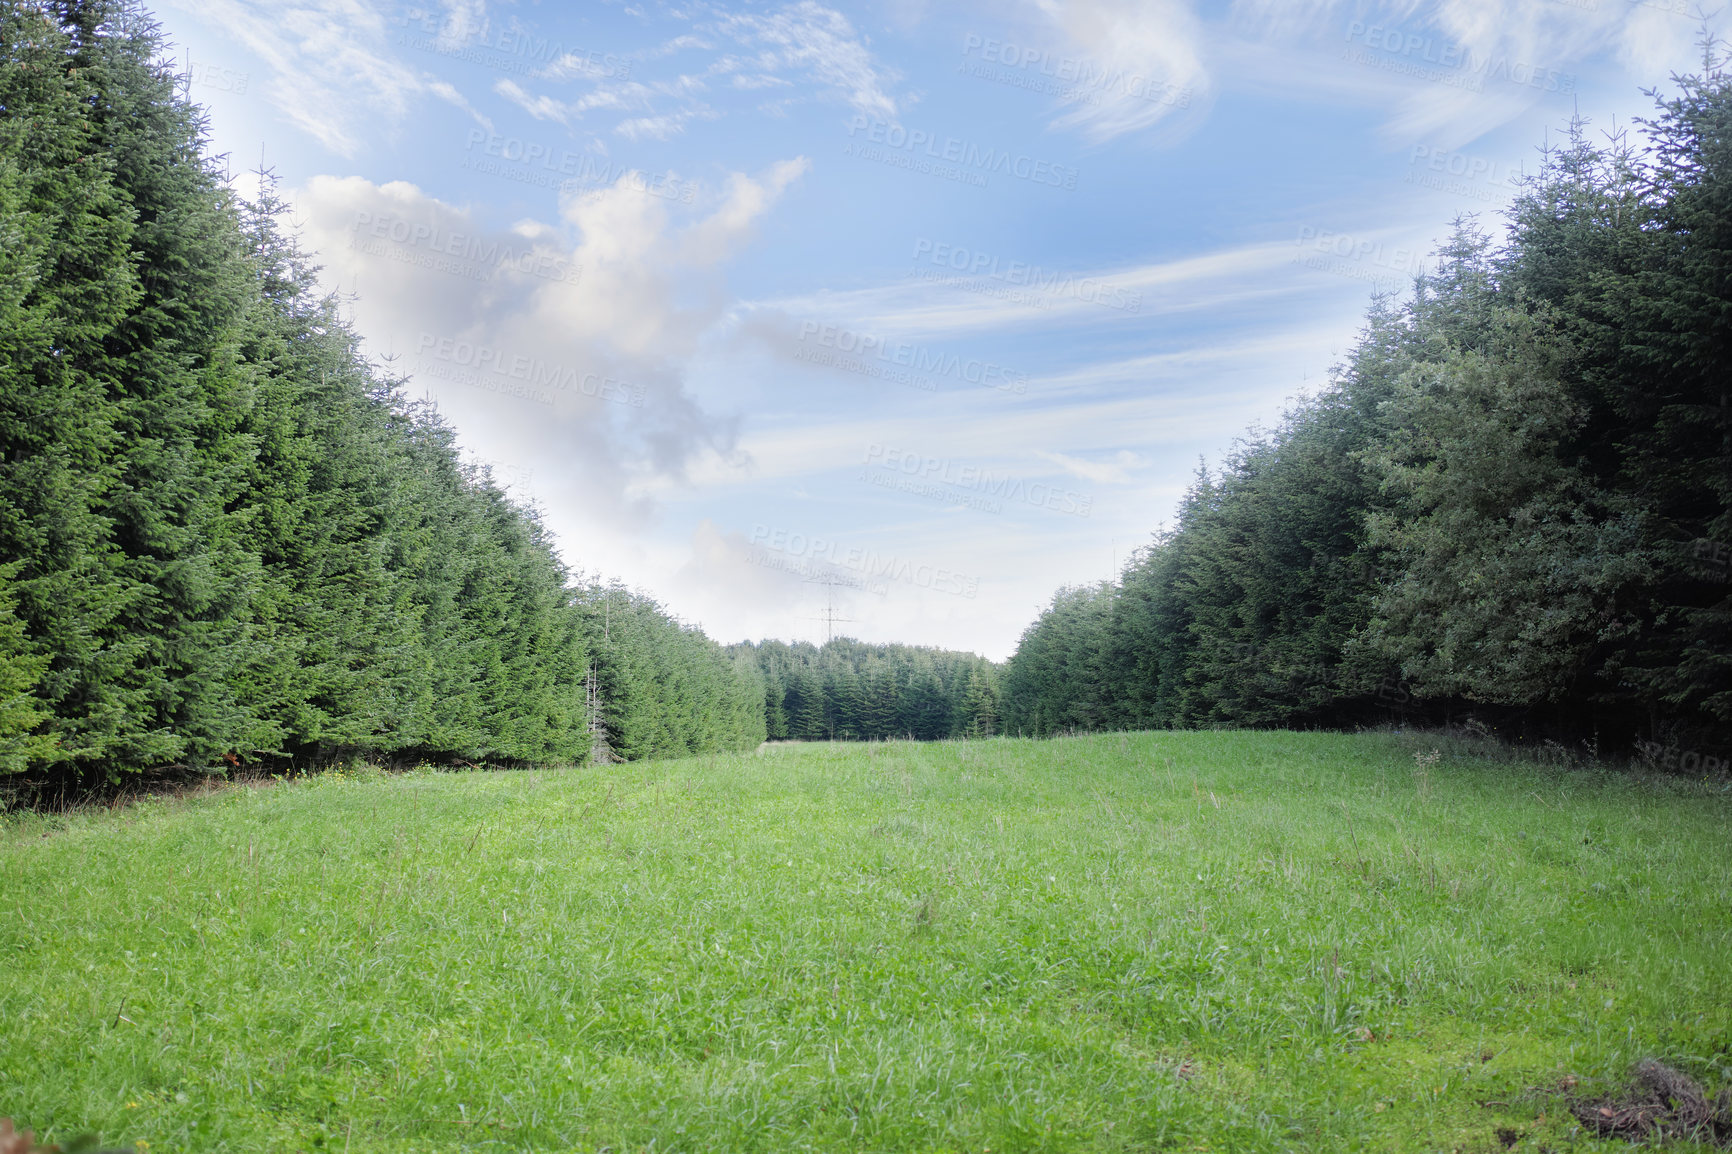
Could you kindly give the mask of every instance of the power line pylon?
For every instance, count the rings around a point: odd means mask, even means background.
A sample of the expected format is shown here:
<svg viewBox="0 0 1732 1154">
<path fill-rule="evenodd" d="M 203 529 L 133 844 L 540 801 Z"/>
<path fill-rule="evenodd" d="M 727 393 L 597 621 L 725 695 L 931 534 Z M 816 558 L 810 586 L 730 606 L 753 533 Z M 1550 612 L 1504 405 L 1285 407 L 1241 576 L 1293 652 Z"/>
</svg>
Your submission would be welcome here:
<svg viewBox="0 0 1732 1154">
<path fill-rule="evenodd" d="M 826 628 L 825 645 L 829 644 L 834 639 L 834 624 L 839 623 L 851 623 L 854 619 L 836 616 L 834 601 L 834 589 L 839 584 L 849 583 L 832 573 L 821 577 L 808 578 L 806 583 L 823 584 L 826 588 L 826 609 L 822 617 L 806 617 L 807 620 L 822 620 Z"/>
</svg>

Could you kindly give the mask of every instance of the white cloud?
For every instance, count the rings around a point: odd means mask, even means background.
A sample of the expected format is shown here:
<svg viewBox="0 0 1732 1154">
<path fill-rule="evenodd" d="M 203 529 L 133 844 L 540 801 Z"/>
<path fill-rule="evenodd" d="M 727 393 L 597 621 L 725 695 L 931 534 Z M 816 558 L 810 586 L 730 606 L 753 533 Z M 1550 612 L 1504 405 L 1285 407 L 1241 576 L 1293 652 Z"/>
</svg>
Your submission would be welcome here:
<svg viewBox="0 0 1732 1154">
<path fill-rule="evenodd" d="M 795 90 L 801 84 L 875 117 L 894 119 L 899 107 L 890 90 L 899 76 L 876 60 L 867 42 L 844 15 L 813 0 L 802 0 L 767 14 L 726 14 L 692 32 L 672 37 L 658 48 L 639 54 L 634 63 L 640 73 L 648 63 L 687 54 L 715 54 L 707 64 L 662 79 L 599 77 L 580 60 L 557 60 L 536 74 L 543 81 L 592 80 L 590 91 L 570 101 L 527 91 L 515 83 L 503 82 L 494 89 L 536 117 L 571 124 L 592 110 L 629 113 L 613 130 L 629 139 L 671 140 L 695 120 L 715 119 L 722 114 L 705 99 L 713 80 L 744 94 L 766 89 Z M 770 104 L 763 110 L 777 112 L 782 105 Z M 725 44 L 744 51 L 723 50 Z"/>
<path fill-rule="evenodd" d="M 716 212 L 687 231 L 682 238 L 682 254 L 687 261 L 703 265 L 715 264 L 727 258 L 750 235 L 755 223 L 792 183 L 809 171 L 809 161 L 804 156 L 774 164 L 761 178 L 749 178 L 739 172 L 729 176 L 727 197 Z"/>
<path fill-rule="evenodd" d="M 1693 44 L 1700 24 L 1668 5 L 1632 3 L 1628 0 L 1451 0 L 1370 4 L 1358 0 L 1235 0 L 1233 24 L 1241 39 L 1219 43 L 1239 85 L 1269 95 L 1324 94 L 1387 110 L 1383 130 L 1392 141 L 1424 140 L 1455 149 L 1511 122 L 1548 100 L 1560 120 L 1567 118 L 1598 58 L 1611 54 L 1626 68 L 1636 87 L 1663 83 L 1670 71 L 1694 69 L 1699 59 Z M 1724 8 L 1711 15 L 1710 25 L 1725 27 Z"/>
<path fill-rule="evenodd" d="M 1055 120 L 1054 127 L 1078 127 L 1091 141 L 1104 142 L 1148 127 L 1206 101 L 1211 79 L 1202 57 L 1203 30 L 1188 0 L 1033 0 L 1064 44 L 1053 56 L 1073 55 L 1076 80 L 1067 83 L 1069 109 Z"/>
<path fill-rule="evenodd" d="M 1619 48 L 1620 60 L 1631 73 L 1655 83 L 1669 76 L 1673 71 L 1690 72 L 1698 70 L 1700 63 L 1700 24 L 1684 17 L 1674 9 L 1637 4 L 1630 12 Z"/>
<path fill-rule="evenodd" d="M 537 119 L 557 122 L 569 126 L 593 111 L 638 112 L 647 114 L 629 117 L 614 127 L 617 133 L 633 140 L 645 138 L 667 140 L 683 132 L 686 124 L 695 119 L 714 119 L 718 114 L 708 104 L 694 97 L 704 86 L 690 77 L 681 77 L 672 82 L 643 83 L 631 80 L 600 82 L 589 92 L 570 100 L 561 100 L 548 95 L 531 93 L 512 80 L 496 81 L 493 90 Z M 653 114 L 659 97 L 679 102 L 673 111 Z"/>
<path fill-rule="evenodd" d="M 1239 246 L 1193 256 L 1111 269 L 1036 270 L 1020 279 L 940 275 L 935 279 L 914 274 L 889 285 L 756 302 L 751 307 L 768 313 L 757 320 L 761 333 L 789 338 L 796 317 L 842 318 L 875 335 L 901 338 L 1029 326 L 1049 327 L 1167 313 L 1216 311 L 1254 299 L 1302 291 L 1303 285 L 1270 274 L 1291 268 L 1300 249 L 1290 241 Z M 947 271 L 913 262 L 912 274 Z M 1012 254 L 999 254 L 1002 266 L 1011 264 Z M 1123 308 L 1103 307 L 1102 300 L 1118 302 Z"/>
<path fill-rule="evenodd" d="M 571 106 L 547 96 L 532 96 L 512 80 L 500 80 L 495 83 L 493 91 L 520 107 L 535 119 L 568 124 L 571 113 Z"/>
<path fill-rule="evenodd" d="M 833 91 L 860 113 L 888 120 L 897 116 L 898 105 L 886 90 L 896 77 L 875 60 L 864 38 L 859 35 L 845 16 L 812 0 L 802 0 L 769 15 L 736 15 L 724 19 L 719 29 L 741 44 L 761 49 L 750 61 L 760 76 L 749 84 L 762 87 L 773 74 L 786 70 L 799 72 Z M 743 62 L 728 60 L 729 71 Z"/>
<path fill-rule="evenodd" d="M 619 134 L 632 141 L 647 139 L 667 141 L 683 132 L 686 124 L 698 114 L 692 110 L 683 110 L 675 113 L 656 116 L 630 118 L 619 123 L 614 130 Z"/>
<path fill-rule="evenodd" d="M 473 40 L 485 31 L 489 23 L 489 17 L 485 0 L 443 0 L 442 6 L 443 12 L 438 18 L 437 34 L 443 43 L 451 47 L 458 47 Z"/>
<path fill-rule="evenodd" d="M 330 286 L 355 293 L 353 319 L 372 356 L 392 356 L 465 432 L 465 444 L 482 457 L 533 469 L 541 495 L 560 498 L 577 524 L 639 519 L 651 511 L 645 496 L 662 479 L 683 477 L 695 460 L 733 457 L 737 421 L 700 407 L 685 386 L 686 375 L 702 335 L 729 306 L 720 271 L 805 163 L 780 163 L 759 179 L 735 174 L 720 201 L 689 220 L 664 199 L 636 192 L 637 173 L 626 173 L 616 185 L 563 199 L 559 221 L 522 220 L 502 229 L 465 206 L 443 202 L 405 181 L 376 185 L 360 177 L 315 177 L 293 197 L 309 246 L 320 254 Z"/>
<path fill-rule="evenodd" d="M 1145 466 L 1148 462 L 1143 456 L 1129 450 L 1120 450 L 1105 461 L 1096 461 L 1047 450 L 1036 450 L 1036 455 L 1058 466 L 1067 473 L 1098 484 L 1121 485 L 1131 483 L 1131 471 Z"/>
<path fill-rule="evenodd" d="M 391 32 L 380 10 L 348 0 L 299 0 L 285 4 L 258 0 L 177 0 L 177 5 L 238 39 L 270 72 L 265 88 L 269 100 L 287 119 L 336 154 L 352 158 L 362 150 L 371 130 L 403 120 L 417 100 L 430 96 L 456 106 L 485 125 L 486 121 L 455 88 L 424 70 L 404 63 L 390 48 Z M 452 17 L 459 23 L 476 18 L 481 6 L 477 1 L 452 4 Z"/>
</svg>

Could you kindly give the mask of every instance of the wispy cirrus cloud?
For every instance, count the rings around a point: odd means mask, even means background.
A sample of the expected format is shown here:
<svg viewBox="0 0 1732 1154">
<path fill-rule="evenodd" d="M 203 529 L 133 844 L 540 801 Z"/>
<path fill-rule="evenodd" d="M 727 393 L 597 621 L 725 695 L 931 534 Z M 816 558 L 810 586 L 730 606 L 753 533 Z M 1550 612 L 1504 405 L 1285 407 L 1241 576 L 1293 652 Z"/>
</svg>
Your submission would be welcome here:
<svg viewBox="0 0 1732 1154">
<path fill-rule="evenodd" d="M 513 80 L 503 79 L 495 83 L 493 91 L 519 107 L 535 119 L 568 124 L 573 114 L 572 106 L 545 95 L 531 95 Z"/>
<path fill-rule="evenodd" d="M 1099 484 L 1120 485 L 1130 483 L 1132 472 L 1149 464 L 1147 457 L 1129 450 L 1120 450 L 1103 460 L 1095 460 L 1047 450 L 1036 450 L 1035 455 L 1052 463 L 1068 474 Z"/>
<path fill-rule="evenodd" d="M 1293 265 L 1296 245 L 1285 241 L 1255 243 L 1137 265 L 1052 272 L 1054 284 L 1043 290 L 1035 281 L 996 281 L 989 277 L 928 279 L 909 276 L 880 285 L 759 301 L 749 307 L 789 315 L 845 318 L 873 330 L 916 335 L 950 334 L 1036 327 L 1049 329 L 1133 316 L 1217 311 L 1243 304 L 1254 298 L 1304 292 L 1304 284 L 1272 275 Z M 1138 295 L 1138 311 L 1131 315 L 1098 308 L 1086 294 L 1062 291 L 1062 285 L 1091 283 Z M 1001 288 L 1027 291 L 986 291 Z"/>
<path fill-rule="evenodd" d="M 877 60 L 867 40 L 841 12 L 811 0 L 803 0 L 768 13 L 733 13 L 705 8 L 680 14 L 691 26 L 636 57 L 634 77 L 595 76 L 592 70 L 557 60 L 537 72 L 534 79 L 547 84 L 588 83 L 588 90 L 576 96 L 564 96 L 559 89 L 535 92 L 514 81 L 497 82 L 494 91 L 536 118 L 571 125 L 601 114 L 621 114 L 612 131 L 629 139 L 672 139 L 696 121 L 717 119 L 726 113 L 718 104 L 720 93 L 776 94 L 775 103 L 759 102 L 759 109 L 771 111 L 804 99 L 830 99 L 884 120 L 895 117 L 902 105 L 892 91 L 900 75 Z M 674 68 L 663 76 L 649 75 L 651 68 L 664 63 Z"/>
<path fill-rule="evenodd" d="M 1200 106 L 1210 87 L 1210 75 L 1204 61 L 1205 31 L 1189 0 L 1032 0 L 1035 8 L 1048 24 L 1059 44 L 1054 55 L 1075 54 L 1078 73 L 1060 100 L 1066 109 L 1052 122 L 1055 128 L 1075 128 L 1096 144 L 1147 129 L 1189 107 Z"/>
<path fill-rule="evenodd" d="M 1705 20 L 1710 29 L 1725 28 L 1725 10 L 1686 10 L 1684 0 L 1596 2 L 1592 0 L 1396 0 L 1384 4 L 1353 0 L 1236 0 L 1230 17 L 1235 36 L 1220 41 L 1222 54 L 1243 87 L 1287 94 L 1314 93 L 1385 107 L 1384 132 L 1391 140 L 1431 140 L 1454 148 L 1516 120 L 1540 103 L 1551 100 L 1560 119 L 1568 117 L 1597 58 L 1610 57 L 1622 62 L 1638 85 L 1662 82 L 1673 69 L 1689 70 L 1700 61 L 1695 43 Z"/>
<path fill-rule="evenodd" d="M 347 158 L 358 154 L 376 125 L 400 123 L 418 101 L 430 97 L 458 108 L 485 126 L 488 122 L 453 85 L 427 72 L 403 63 L 391 49 L 391 31 L 381 10 L 344 0 L 292 0 L 288 4 L 263 0 L 176 0 L 176 6 L 223 29 L 257 57 L 270 72 L 263 91 L 282 115 L 334 153 Z M 447 18 L 462 22 L 485 18 L 480 0 L 453 0 Z"/>
<path fill-rule="evenodd" d="M 685 100 L 669 111 L 657 111 L 657 95 L 681 96 L 686 94 L 670 87 L 636 82 L 626 82 L 601 88 L 569 101 L 530 92 L 514 81 L 503 79 L 494 83 L 493 91 L 538 120 L 554 122 L 570 127 L 583 120 L 588 112 L 603 110 L 619 113 L 635 113 L 618 122 L 613 131 L 631 140 L 650 139 L 667 140 L 679 135 L 690 121 L 716 118 L 721 114 L 702 101 Z"/>
<path fill-rule="evenodd" d="M 743 57 L 725 57 L 715 71 L 731 74 L 737 88 L 787 86 L 790 72 L 837 96 L 859 112 L 884 119 L 894 119 L 900 108 L 888 90 L 899 76 L 876 60 L 866 41 L 842 13 L 811 0 L 802 0 L 769 15 L 739 14 L 725 17 L 716 25 L 719 34 L 757 52 Z"/>
</svg>

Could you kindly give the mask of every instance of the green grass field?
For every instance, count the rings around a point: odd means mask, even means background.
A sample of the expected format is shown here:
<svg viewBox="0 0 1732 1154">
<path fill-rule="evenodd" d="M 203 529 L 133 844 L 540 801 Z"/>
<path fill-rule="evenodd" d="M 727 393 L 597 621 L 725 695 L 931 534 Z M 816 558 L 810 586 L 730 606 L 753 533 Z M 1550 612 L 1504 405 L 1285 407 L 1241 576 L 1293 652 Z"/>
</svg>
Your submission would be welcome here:
<svg viewBox="0 0 1732 1154">
<path fill-rule="evenodd" d="M 338 775 L 59 816 L 12 814 L 0 828 L 0 1112 L 62 1141 L 84 1134 L 150 1151 L 735 1150 L 1020 1151 L 1629 1149 L 1579 1132 L 1563 1096 L 1622 1078 L 1638 1057 L 1661 1056 L 1718 1090 L 1732 1071 L 1732 801 L 1718 786 L 1495 760 L 1448 748 L 1423 777 L 1413 755 L 1437 743 L 1393 735 L 1192 732 L 984 743 L 776 746 L 745 756 L 541 772 Z"/>
</svg>

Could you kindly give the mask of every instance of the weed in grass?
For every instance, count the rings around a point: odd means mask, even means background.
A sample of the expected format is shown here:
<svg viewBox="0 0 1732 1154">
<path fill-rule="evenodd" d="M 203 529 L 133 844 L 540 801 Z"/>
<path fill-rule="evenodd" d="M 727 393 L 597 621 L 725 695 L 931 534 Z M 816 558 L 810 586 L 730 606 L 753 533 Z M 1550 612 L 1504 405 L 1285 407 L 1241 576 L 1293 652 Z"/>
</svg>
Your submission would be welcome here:
<svg viewBox="0 0 1732 1154">
<path fill-rule="evenodd" d="M 1427 753 L 1415 752 L 1414 757 L 1415 767 L 1413 773 L 1417 796 L 1422 803 L 1430 801 L 1432 789 L 1432 773 L 1441 758 L 1441 751 L 1436 748 Z"/>
</svg>

